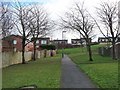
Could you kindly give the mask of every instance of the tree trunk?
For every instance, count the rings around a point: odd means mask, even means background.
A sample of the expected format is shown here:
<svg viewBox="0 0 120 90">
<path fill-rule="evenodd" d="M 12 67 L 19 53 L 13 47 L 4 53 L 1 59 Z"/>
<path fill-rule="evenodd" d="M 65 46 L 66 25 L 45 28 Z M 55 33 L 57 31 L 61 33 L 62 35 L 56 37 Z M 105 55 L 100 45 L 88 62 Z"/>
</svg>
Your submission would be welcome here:
<svg viewBox="0 0 120 90">
<path fill-rule="evenodd" d="M 115 51 L 115 39 L 113 29 L 113 25 L 112 18 L 109 19 L 110 25 L 110 30 L 112 37 L 112 59 L 116 59 L 116 57 L 115 54 L 116 56 Z"/>
<path fill-rule="evenodd" d="M 91 43 L 90 39 L 89 39 L 87 35 L 86 41 L 87 49 L 89 56 L 89 61 L 93 61 L 92 56 Z"/>
<path fill-rule="evenodd" d="M 87 45 L 89 56 L 89 61 L 93 61 L 92 56 L 91 46 L 89 44 Z"/>
<path fill-rule="evenodd" d="M 116 57 L 115 54 L 116 56 L 115 51 L 115 40 L 113 40 L 112 43 L 112 59 L 116 60 Z"/>
<path fill-rule="evenodd" d="M 34 47 L 33 58 L 34 62 L 36 59 L 36 41 L 34 41 Z"/>
<path fill-rule="evenodd" d="M 23 39 L 22 44 L 22 64 L 25 64 L 25 58 L 24 54 L 25 50 L 25 39 Z"/>
</svg>

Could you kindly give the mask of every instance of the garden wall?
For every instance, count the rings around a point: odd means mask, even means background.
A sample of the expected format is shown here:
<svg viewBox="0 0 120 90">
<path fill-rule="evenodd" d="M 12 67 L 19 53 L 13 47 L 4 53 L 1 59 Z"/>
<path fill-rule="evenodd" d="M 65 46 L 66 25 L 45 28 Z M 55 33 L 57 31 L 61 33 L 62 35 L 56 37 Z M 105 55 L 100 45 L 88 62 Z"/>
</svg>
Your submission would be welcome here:
<svg viewBox="0 0 120 90">
<path fill-rule="evenodd" d="M 42 50 L 40 51 L 36 51 L 36 58 L 39 58 L 48 57 L 52 55 L 55 56 L 56 54 L 56 50 Z M 32 55 L 33 57 L 33 52 Z"/>
<path fill-rule="evenodd" d="M 2 55 L 2 67 L 6 67 L 11 65 L 21 63 L 22 61 L 22 52 L 3 52 L 1 53 L 0 51 L 0 55 Z M 46 50 L 40 50 L 42 51 L 37 51 L 36 54 L 36 58 L 41 58 L 47 56 L 45 57 L 51 56 L 51 53 L 54 55 L 52 56 L 56 55 L 56 51 L 54 50 L 48 50 L 44 51 Z M 28 61 L 32 60 L 33 54 L 33 52 L 25 52 L 25 60 Z"/>
<path fill-rule="evenodd" d="M 10 65 L 17 64 L 22 62 L 22 52 L 2 52 L 2 67 L 6 67 Z M 32 52 L 25 52 L 25 60 L 27 61 L 31 60 L 31 58 Z"/>
</svg>

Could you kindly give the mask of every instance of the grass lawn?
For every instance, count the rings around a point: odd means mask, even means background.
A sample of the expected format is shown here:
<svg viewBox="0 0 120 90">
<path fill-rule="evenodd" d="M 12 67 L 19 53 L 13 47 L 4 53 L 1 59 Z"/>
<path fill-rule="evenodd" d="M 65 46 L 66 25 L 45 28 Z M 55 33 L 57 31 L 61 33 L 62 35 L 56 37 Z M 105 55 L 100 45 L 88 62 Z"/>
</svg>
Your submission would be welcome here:
<svg viewBox="0 0 120 90">
<path fill-rule="evenodd" d="M 94 82 L 101 88 L 118 88 L 118 64 L 116 63 L 99 63 L 101 64 L 97 63 L 98 64 L 83 64 L 85 65 L 82 64 L 78 66 L 90 77 L 93 81 Z"/>
<path fill-rule="evenodd" d="M 61 69 L 61 60 L 59 55 L 58 55 L 54 57 L 45 58 L 43 59 L 39 59 L 36 61 L 32 61 L 27 64 L 22 64 L 10 66 L 6 68 L 3 69 L 2 73 L 3 77 L 2 78 L 3 80 L 2 85 L 3 83 L 3 88 L 17 88 L 28 85 L 35 85 L 39 88 L 58 88 L 60 87 L 60 83 Z"/>
<path fill-rule="evenodd" d="M 80 69 L 88 75 L 95 84 L 97 84 L 98 87 L 103 88 L 118 88 L 118 61 L 110 59 L 112 58 L 110 57 L 103 57 L 98 54 L 98 47 L 105 46 L 103 45 L 94 45 L 93 47 L 92 45 L 93 56 L 93 60 L 95 61 L 90 62 L 92 61 L 87 61 L 89 60 L 88 57 L 87 53 L 86 52 L 86 48 L 78 48 L 66 49 L 65 48 L 64 53 L 69 55 L 69 56 L 77 65 Z M 61 53 L 61 51 L 58 52 Z"/>
</svg>

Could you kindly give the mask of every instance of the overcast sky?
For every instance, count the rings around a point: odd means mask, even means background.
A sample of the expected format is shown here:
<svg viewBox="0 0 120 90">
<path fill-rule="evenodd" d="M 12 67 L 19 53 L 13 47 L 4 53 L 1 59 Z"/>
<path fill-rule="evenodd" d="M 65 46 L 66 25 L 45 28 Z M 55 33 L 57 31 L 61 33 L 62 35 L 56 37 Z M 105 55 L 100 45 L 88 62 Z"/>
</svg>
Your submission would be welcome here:
<svg viewBox="0 0 120 90">
<path fill-rule="evenodd" d="M 93 7 L 97 7 L 101 1 L 104 1 L 102 0 L 19 0 L 17 1 L 26 2 L 40 2 L 38 3 L 43 4 L 48 12 L 49 14 L 50 12 L 50 17 L 54 20 L 60 19 L 59 18 L 59 16 L 63 16 L 64 15 L 64 11 L 65 13 L 71 6 L 72 8 L 72 4 L 77 1 L 78 3 L 78 1 L 82 2 L 83 1 L 85 2 L 85 6 L 90 13 L 94 15 L 95 15 L 95 8 Z M 70 39 L 73 38 L 75 39 L 80 37 L 77 35 L 79 34 L 66 32 L 65 34 L 64 32 L 64 37 L 65 39 L 69 39 L 69 41 L 70 43 Z M 62 39 L 62 31 L 57 31 L 52 34 L 54 35 L 51 35 L 51 38 L 54 39 Z M 113 2 L 117 2 L 120 0 L 103 0 L 106 1 Z M 96 30 L 97 37 L 102 36 L 103 35 L 99 34 L 101 33 Z M 6 1 L 4 2 L 12 1 L 16 1 L 14 0 L 0 0 L 1 1 Z M 96 39 L 98 38 L 94 39 L 96 41 L 98 40 Z"/>
<path fill-rule="evenodd" d="M 58 20 L 59 16 L 63 16 L 64 15 L 64 11 L 65 13 L 71 6 L 72 8 L 73 3 L 77 1 L 78 3 L 78 0 L 45 0 L 49 2 L 46 3 L 46 6 L 48 10 L 51 14 L 51 17 L 56 20 L 57 18 Z M 102 0 L 84 0 L 85 4 L 85 6 L 90 13 L 95 16 L 96 16 L 95 13 L 95 7 L 97 7 L 100 3 Z M 72 38 L 76 39 L 74 38 L 79 38 L 79 34 L 75 33 L 71 33 L 67 32 L 69 33 L 64 33 L 64 38 L 69 40 L 69 43 L 71 38 Z M 61 39 L 62 39 L 62 33 L 61 32 L 63 31 L 59 31 L 54 32 L 54 34 L 52 38 L 53 39 L 58 39 L 56 38 Z M 103 35 L 97 30 L 96 30 L 95 34 L 97 34 L 97 36 L 94 40 L 95 41 L 97 41 L 97 37 L 99 37 Z M 110 2 L 108 1 L 113 2 L 118 2 L 119 0 L 114 1 L 116 0 L 105 0 L 103 1 L 107 1 Z M 83 0 L 80 0 L 81 3 Z"/>
</svg>

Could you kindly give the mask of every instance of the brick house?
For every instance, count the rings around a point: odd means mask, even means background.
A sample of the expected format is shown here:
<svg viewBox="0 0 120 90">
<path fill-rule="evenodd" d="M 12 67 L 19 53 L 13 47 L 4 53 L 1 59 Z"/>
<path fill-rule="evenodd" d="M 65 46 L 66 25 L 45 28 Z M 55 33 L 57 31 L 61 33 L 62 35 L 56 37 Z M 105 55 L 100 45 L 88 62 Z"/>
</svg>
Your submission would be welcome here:
<svg viewBox="0 0 120 90">
<path fill-rule="evenodd" d="M 37 38 L 36 44 L 39 45 L 46 45 L 47 43 L 47 46 L 50 42 L 50 38 L 48 37 L 46 38 Z"/>
<path fill-rule="evenodd" d="M 33 51 L 34 50 L 34 46 L 32 42 L 28 43 L 25 47 L 25 51 Z"/>
<path fill-rule="evenodd" d="M 50 38 L 48 37 L 44 38 L 36 38 L 36 48 L 39 50 L 41 50 L 41 47 L 39 46 L 44 45 L 49 45 L 50 43 Z"/>
<path fill-rule="evenodd" d="M 2 52 L 16 51 L 22 51 L 22 36 L 16 35 L 9 35 L 11 36 L 4 37 L 2 40 Z"/>
</svg>

